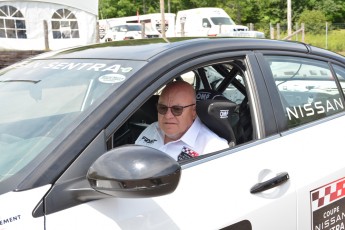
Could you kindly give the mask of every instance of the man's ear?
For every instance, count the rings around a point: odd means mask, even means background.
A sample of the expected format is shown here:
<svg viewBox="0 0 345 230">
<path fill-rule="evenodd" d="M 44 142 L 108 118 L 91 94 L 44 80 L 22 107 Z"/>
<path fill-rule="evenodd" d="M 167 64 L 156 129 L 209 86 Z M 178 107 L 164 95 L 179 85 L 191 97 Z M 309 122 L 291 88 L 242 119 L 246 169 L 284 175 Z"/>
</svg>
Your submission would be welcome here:
<svg viewBox="0 0 345 230">
<path fill-rule="evenodd" d="M 197 116 L 196 109 L 196 105 L 194 105 L 193 108 L 192 112 L 193 110 L 193 120 L 195 120 Z"/>
</svg>

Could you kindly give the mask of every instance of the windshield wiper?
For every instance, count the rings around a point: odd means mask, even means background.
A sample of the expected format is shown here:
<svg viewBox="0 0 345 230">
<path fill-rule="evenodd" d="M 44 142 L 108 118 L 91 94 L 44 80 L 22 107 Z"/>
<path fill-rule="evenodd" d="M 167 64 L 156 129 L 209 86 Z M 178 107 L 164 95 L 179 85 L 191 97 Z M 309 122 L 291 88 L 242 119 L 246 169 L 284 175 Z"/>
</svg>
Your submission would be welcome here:
<svg viewBox="0 0 345 230">
<path fill-rule="evenodd" d="M 14 82 L 24 82 L 36 84 L 40 82 L 42 80 L 35 80 L 37 81 L 33 80 L 2 80 L 4 81 L 0 81 L 0 82 L 4 83 L 8 83 L 11 82 L 9 83 Z"/>
</svg>

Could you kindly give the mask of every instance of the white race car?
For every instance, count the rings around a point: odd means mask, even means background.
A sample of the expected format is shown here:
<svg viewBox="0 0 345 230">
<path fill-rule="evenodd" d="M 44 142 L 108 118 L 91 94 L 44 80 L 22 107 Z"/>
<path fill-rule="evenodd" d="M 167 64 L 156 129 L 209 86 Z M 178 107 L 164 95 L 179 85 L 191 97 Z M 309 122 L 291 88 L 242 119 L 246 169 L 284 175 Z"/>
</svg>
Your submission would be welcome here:
<svg viewBox="0 0 345 230">
<path fill-rule="evenodd" d="M 111 42 L 44 54 L 15 64 L 0 71 L 0 229 L 44 229 L 48 230 L 75 229 L 204 229 L 251 230 L 336 230 L 345 228 L 345 171 L 342 129 L 345 125 L 344 91 L 345 85 L 345 58 L 340 55 L 301 43 L 261 39 L 225 38 L 172 38 L 168 40 L 152 39 Z M 209 128 L 229 142 L 229 148 L 208 154 L 177 161 L 159 150 L 133 144 L 142 130 L 157 119 L 156 102 L 163 86 L 175 79 L 184 79 L 194 86 L 198 97 L 197 111 L 200 118 Z"/>
</svg>

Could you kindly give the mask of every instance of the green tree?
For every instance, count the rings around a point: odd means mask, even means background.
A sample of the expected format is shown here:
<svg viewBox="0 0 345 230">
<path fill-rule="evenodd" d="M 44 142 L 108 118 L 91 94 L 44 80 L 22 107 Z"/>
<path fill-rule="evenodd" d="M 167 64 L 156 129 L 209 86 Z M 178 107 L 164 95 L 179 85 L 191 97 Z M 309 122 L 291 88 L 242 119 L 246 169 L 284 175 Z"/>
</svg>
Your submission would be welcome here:
<svg viewBox="0 0 345 230">
<path fill-rule="evenodd" d="M 305 10 L 317 10 L 321 11 L 325 14 L 327 21 L 338 23 L 343 23 L 345 20 L 345 1 L 343 0 L 295 0 L 293 5 L 298 5 L 298 7 L 293 10 L 297 10 L 296 14 L 299 15 Z"/>
<path fill-rule="evenodd" d="M 306 10 L 301 13 L 298 23 L 304 23 L 306 32 L 314 34 L 319 34 L 323 32 L 325 26 L 326 18 L 326 17 L 322 11 L 316 10 Z"/>
<path fill-rule="evenodd" d="M 267 26 L 271 23 L 274 24 L 279 23 L 283 26 L 286 25 L 287 17 L 287 0 L 170 0 L 170 13 L 176 13 L 180 10 L 202 7 L 216 7 L 223 8 L 237 24 L 255 23 L 256 24 L 261 23 Z M 110 18 L 136 15 L 137 11 L 141 14 L 156 13 L 160 13 L 160 4 L 158 0 L 99 0 L 99 18 Z M 345 0 L 291 0 L 292 8 L 292 21 L 297 22 L 305 10 L 314 11 L 314 10 L 321 11 L 329 22 L 339 22 L 344 23 L 345 19 Z M 168 0 L 165 0 L 165 12 L 168 12 Z"/>
<path fill-rule="evenodd" d="M 323 12 L 324 13 L 327 20 L 327 21 L 336 22 L 343 20 L 344 20 L 344 16 L 345 4 L 343 0 L 340 1 L 336 0 L 325 0 L 321 1 L 317 1 L 315 4 L 315 9 Z"/>
<path fill-rule="evenodd" d="M 259 13 L 259 9 L 258 0 L 230 0 L 226 1 L 220 1 L 218 2 L 216 7 L 218 7 L 224 9 L 237 24 L 241 24 L 252 23 L 258 22 L 260 18 Z"/>
</svg>

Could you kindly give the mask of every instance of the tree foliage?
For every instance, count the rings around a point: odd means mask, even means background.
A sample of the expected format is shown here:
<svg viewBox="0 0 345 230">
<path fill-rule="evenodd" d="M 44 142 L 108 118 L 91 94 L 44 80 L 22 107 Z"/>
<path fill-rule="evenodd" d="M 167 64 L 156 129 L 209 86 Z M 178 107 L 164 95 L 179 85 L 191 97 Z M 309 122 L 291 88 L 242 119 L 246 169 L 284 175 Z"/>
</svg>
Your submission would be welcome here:
<svg viewBox="0 0 345 230">
<path fill-rule="evenodd" d="M 287 7 L 287 0 L 165 0 L 165 12 L 168 12 L 169 8 L 171 13 L 175 13 L 180 10 L 202 7 L 219 7 L 224 9 L 232 18 L 236 23 L 240 24 L 253 23 L 257 24 L 260 23 L 271 24 L 279 23 L 283 24 L 286 23 Z M 322 12 L 322 13 L 327 21 L 335 23 L 345 23 L 345 0 L 291 0 L 292 10 L 292 21 L 295 22 L 301 21 L 300 19 L 302 15 L 309 14 L 313 15 L 312 11 Z M 160 13 L 160 0 L 99 0 L 99 19 L 129 16 L 132 16 L 137 14 Z"/>
<path fill-rule="evenodd" d="M 323 31 L 324 25 L 326 21 L 326 17 L 324 13 L 322 11 L 318 10 L 306 10 L 302 12 L 299 19 L 299 23 L 304 23 L 306 31 L 307 31 L 313 34 L 318 34 L 323 33 Z"/>
</svg>

